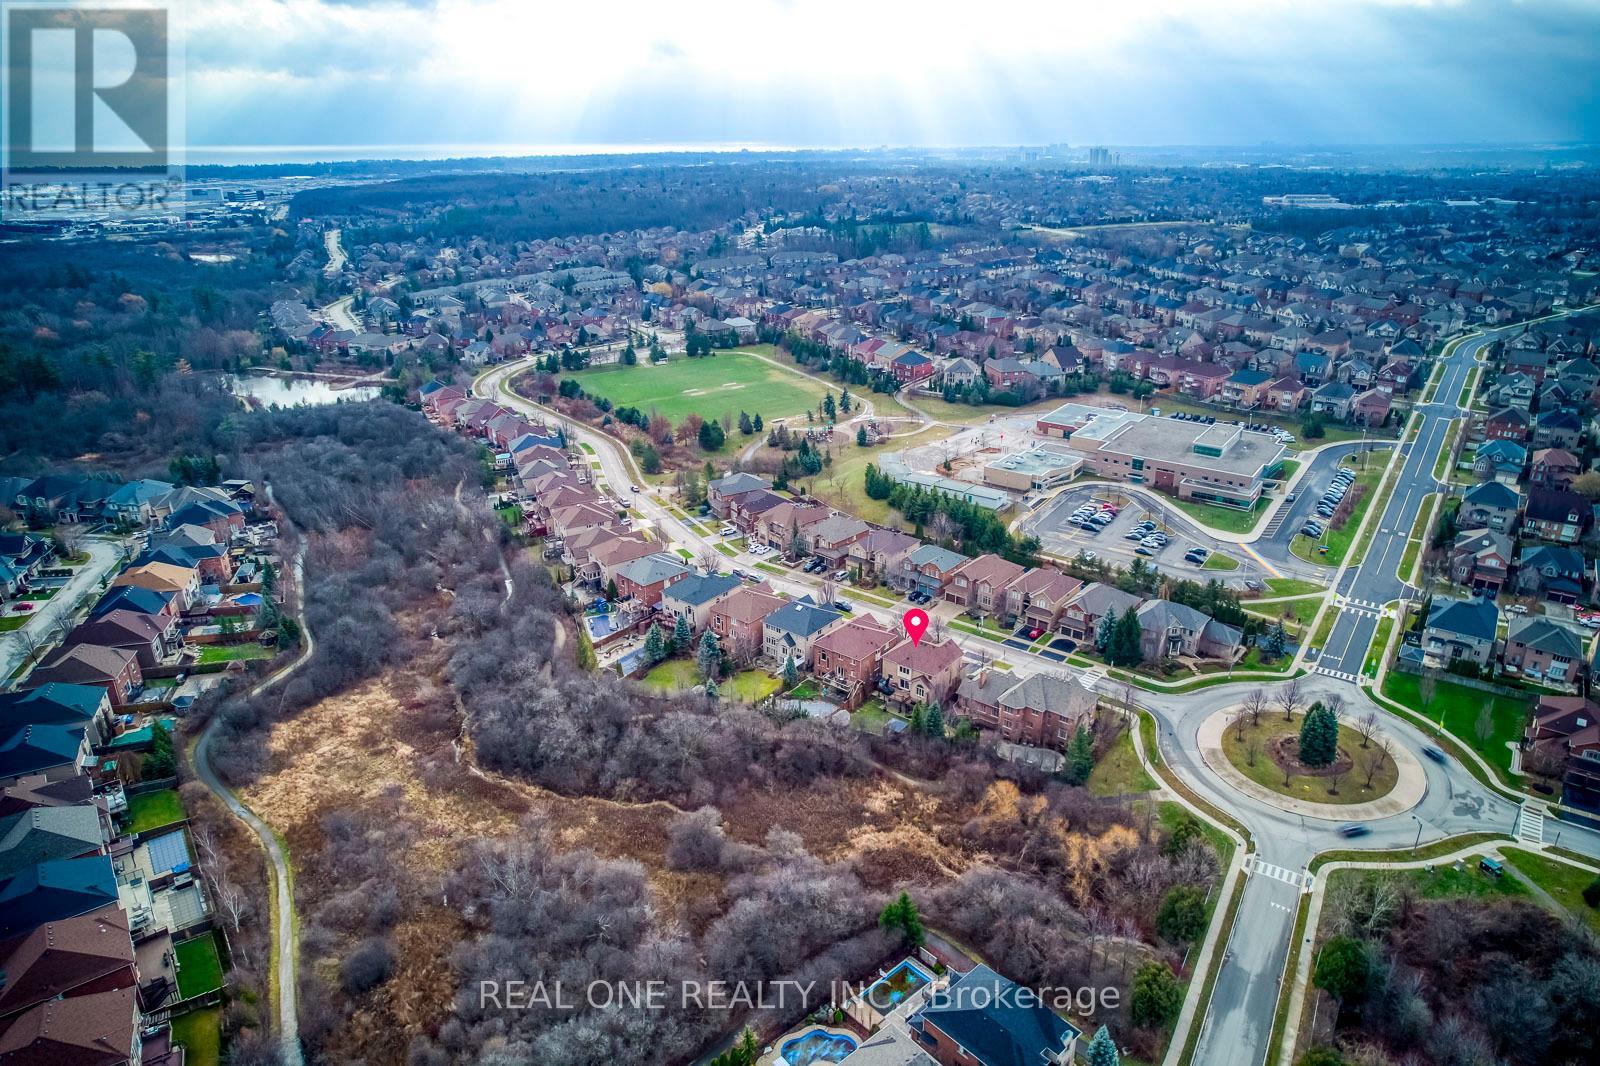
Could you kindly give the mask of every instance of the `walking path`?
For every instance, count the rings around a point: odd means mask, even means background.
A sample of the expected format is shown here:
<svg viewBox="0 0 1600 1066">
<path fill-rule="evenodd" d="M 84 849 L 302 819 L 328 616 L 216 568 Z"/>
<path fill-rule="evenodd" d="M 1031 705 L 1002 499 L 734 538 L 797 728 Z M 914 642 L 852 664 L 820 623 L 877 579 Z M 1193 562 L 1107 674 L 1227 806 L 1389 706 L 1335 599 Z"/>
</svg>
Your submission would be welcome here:
<svg viewBox="0 0 1600 1066">
<path fill-rule="evenodd" d="M 210 746 L 218 721 L 214 716 L 194 746 L 192 758 L 197 778 L 257 837 L 269 860 L 273 983 L 277 996 L 277 1014 L 281 1061 L 287 1066 L 302 1066 L 303 1056 L 298 1034 L 297 994 L 298 990 L 298 934 L 294 906 L 292 872 L 283 846 L 272 829 L 240 800 L 235 792 L 218 778 L 210 763 Z M 305 621 L 303 587 L 303 550 L 294 559 L 294 614 L 299 622 L 303 643 L 301 655 L 251 689 L 247 698 L 254 698 L 281 683 L 301 668 L 315 653 L 315 641 Z"/>
</svg>

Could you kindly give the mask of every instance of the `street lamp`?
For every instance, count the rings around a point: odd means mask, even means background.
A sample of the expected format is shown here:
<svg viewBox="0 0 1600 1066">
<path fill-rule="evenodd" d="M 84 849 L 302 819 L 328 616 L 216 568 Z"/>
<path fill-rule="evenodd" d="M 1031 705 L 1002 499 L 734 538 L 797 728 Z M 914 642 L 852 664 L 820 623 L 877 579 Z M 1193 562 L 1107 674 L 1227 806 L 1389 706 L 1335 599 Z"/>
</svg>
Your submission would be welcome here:
<svg viewBox="0 0 1600 1066">
<path fill-rule="evenodd" d="M 1420 845 L 1420 839 L 1423 829 L 1423 824 L 1419 817 L 1413 813 L 1411 816 L 1418 826 L 1417 835 L 1412 849 L 1414 856 Z"/>
</svg>

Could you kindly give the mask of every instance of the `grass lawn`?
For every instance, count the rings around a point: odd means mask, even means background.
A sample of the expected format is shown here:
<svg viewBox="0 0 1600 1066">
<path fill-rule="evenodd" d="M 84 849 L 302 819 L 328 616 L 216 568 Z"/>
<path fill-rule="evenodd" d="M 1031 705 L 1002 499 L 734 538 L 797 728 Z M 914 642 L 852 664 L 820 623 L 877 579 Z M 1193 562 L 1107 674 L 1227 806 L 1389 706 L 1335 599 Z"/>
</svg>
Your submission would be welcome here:
<svg viewBox="0 0 1600 1066">
<path fill-rule="evenodd" d="M 1367 676 L 1376 677 L 1394 625 L 1394 618 L 1386 616 L 1380 619 L 1364 662 L 1363 671 Z"/>
<path fill-rule="evenodd" d="M 496 509 L 497 514 L 505 524 L 514 529 L 520 528 L 522 517 L 522 510 L 520 506 L 514 505 L 508 505 Z"/>
<path fill-rule="evenodd" d="M 1468 897 L 1523 896 L 1529 895 L 1529 888 L 1521 879 L 1508 873 L 1495 877 L 1478 869 L 1479 855 L 1472 855 L 1459 861 L 1460 868 L 1454 863 L 1437 866 L 1432 869 L 1414 868 L 1380 871 L 1346 869 L 1334 871 L 1328 875 L 1330 891 L 1335 880 L 1357 880 L 1377 877 L 1390 878 L 1414 891 L 1422 898 L 1435 900 Z"/>
<path fill-rule="evenodd" d="M 577 381 L 586 392 L 609 399 L 614 405 L 635 407 L 647 413 L 658 412 L 676 425 L 692 412 L 712 421 L 727 412 L 736 418 L 741 410 L 753 415 L 760 412 L 766 422 L 818 408 L 826 390 L 822 383 L 817 383 L 766 362 L 745 351 L 736 349 L 701 358 L 675 357 L 663 364 L 607 365 L 564 375 Z"/>
<path fill-rule="evenodd" d="M 1175 505 L 1197 521 L 1210 528 L 1226 532 L 1243 533 L 1253 529 L 1259 517 L 1260 507 L 1266 500 L 1259 501 L 1256 508 L 1248 510 L 1175 498 L 1163 498 L 1163 502 Z"/>
<path fill-rule="evenodd" d="M 1531 703 L 1530 698 L 1496 695 L 1455 684 L 1443 678 L 1437 680 L 1432 700 L 1425 704 L 1420 691 L 1421 677 L 1413 674 L 1391 671 L 1385 678 L 1381 693 L 1437 726 L 1443 718 L 1444 728 L 1465 746 L 1473 748 L 1490 764 L 1509 774 L 1512 753 L 1506 745 L 1517 740 L 1521 735 Z M 1476 726 L 1480 712 L 1487 701 L 1491 704 L 1492 729 L 1487 740 L 1481 746 L 1476 740 Z"/>
<path fill-rule="evenodd" d="M 1284 773 L 1265 749 L 1272 740 L 1286 734 L 1298 735 L 1304 716 L 1297 716 L 1293 723 L 1285 723 L 1281 715 L 1268 711 L 1257 726 L 1246 725 L 1241 733 L 1231 724 L 1225 729 L 1222 739 L 1222 751 L 1235 768 L 1257 784 L 1279 794 L 1312 802 L 1345 805 L 1378 799 L 1392 790 L 1398 779 L 1398 771 L 1393 759 L 1386 760 L 1383 768 L 1374 774 L 1370 788 L 1365 785 L 1366 774 L 1359 764 L 1360 736 L 1352 727 L 1340 726 L 1339 747 L 1341 752 L 1355 759 L 1356 763 L 1337 785 L 1337 793 L 1331 790 L 1333 778 L 1310 775 L 1291 775 L 1286 782 Z"/>
<path fill-rule="evenodd" d="M 129 829 L 133 832 L 145 832 L 181 820 L 185 815 L 177 790 L 165 789 L 159 791 L 130 795 L 128 799 L 130 822 Z"/>
<path fill-rule="evenodd" d="M 675 692 L 689 689 L 702 682 L 694 659 L 667 659 L 650 669 L 641 680 L 645 686 L 666 692 Z"/>
<path fill-rule="evenodd" d="M 176 945 L 175 952 L 178 974 L 177 979 L 181 997 L 187 999 L 219 989 L 222 985 L 222 968 L 214 934 L 208 933 Z"/>
<path fill-rule="evenodd" d="M 19 600 L 34 602 L 42 602 L 54 598 L 60 590 L 56 588 L 32 590 L 25 593 L 18 597 Z"/>
<path fill-rule="evenodd" d="M 30 619 L 30 616 L 26 614 L 21 614 L 0 618 L 0 633 L 13 631 L 21 629 Z"/>
<path fill-rule="evenodd" d="M 1285 482 L 1289 481 L 1298 471 L 1301 465 L 1300 461 L 1294 460 L 1284 460 L 1279 465 L 1274 479 Z"/>
<path fill-rule="evenodd" d="M 814 495 L 830 505 L 871 523 L 899 528 L 909 528 L 887 501 L 870 499 L 865 492 L 865 471 L 867 464 L 879 461 L 879 456 L 886 452 L 932 443 L 951 435 L 951 429 L 935 426 L 907 437 L 896 438 L 884 444 L 862 448 L 856 445 L 854 437 L 848 434 L 837 434 L 832 446 L 833 460 L 817 477 L 804 479 L 804 483 Z"/>
<path fill-rule="evenodd" d="M 1501 854 L 1528 880 L 1551 895 L 1564 907 L 1576 915 L 1596 933 L 1600 933 L 1600 909 L 1588 905 L 1582 895 L 1583 889 L 1600 876 L 1595 871 L 1581 869 L 1520 848 L 1507 847 L 1501 849 Z"/>
<path fill-rule="evenodd" d="M 1445 437 L 1445 445 L 1436 459 L 1432 474 L 1435 480 L 1445 480 L 1446 467 L 1453 444 L 1454 439 L 1459 429 L 1460 420 L 1456 419 L 1451 421 Z"/>
<path fill-rule="evenodd" d="M 1154 791 L 1159 786 L 1139 762 L 1133 745 L 1131 731 L 1125 730 L 1095 764 L 1087 783 L 1088 791 L 1097 796 L 1113 796 L 1129 793 Z"/>
<path fill-rule="evenodd" d="M 774 677 L 762 670 L 751 669 L 739 673 L 730 678 L 723 687 L 723 692 L 745 702 L 755 703 L 776 692 L 782 685 L 781 678 Z"/>
<path fill-rule="evenodd" d="M 880 699 L 874 698 L 867 701 L 851 715 L 851 723 L 853 727 L 875 734 L 883 734 L 893 716 Z"/>
<path fill-rule="evenodd" d="M 1291 551 L 1297 556 L 1309 562 L 1337 566 L 1343 561 L 1353 542 L 1364 517 L 1372 506 L 1374 499 L 1381 495 L 1379 488 L 1389 456 L 1389 449 L 1373 451 L 1366 464 L 1366 468 L 1358 473 L 1352 491 L 1357 486 L 1365 486 L 1367 491 L 1359 503 L 1355 504 L 1342 526 L 1338 529 L 1329 529 L 1320 540 L 1297 534 L 1291 542 Z M 1328 547 L 1326 554 L 1319 553 L 1318 548 L 1324 544 Z"/>
<path fill-rule="evenodd" d="M 1408 582 L 1413 571 L 1423 546 L 1436 494 L 1429 494 L 1424 497 L 1398 567 L 1397 575 L 1402 582 Z"/>
<path fill-rule="evenodd" d="M 1055 397 L 1016 407 L 993 405 L 974 406 L 961 403 L 948 403 L 938 396 L 918 395 L 910 396 L 909 403 L 936 421 L 969 425 L 985 424 L 991 416 L 998 418 L 1047 412 L 1071 400 L 1063 397 Z M 876 409 L 882 413 L 879 395 L 871 395 Z"/>
<path fill-rule="evenodd" d="M 1160 802 L 1157 812 L 1158 820 L 1164 830 L 1171 832 L 1177 824 L 1187 818 L 1192 819 L 1197 823 L 1202 833 L 1213 846 L 1219 855 L 1221 866 L 1225 868 L 1230 859 L 1235 846 L 1233 840 L 1224 832 L 1203 819 L 1197 818 L 1187 809 L 1177 802 L 1168 800 Z M 1215 896 L 1207 908 L 1214 908 Z"/>
<path fill-rule="evenodd" d="M 797 700 L 813 699 L 818 698 L 821 692 L 820 687 L 813 678 L 805 678 L 786 694 L 789 698 Z"/>
<path fill-rule="evenodd" d="M 1285 597 L 1304 595 L 1308 595 L 1325 591 L 1325 587 L 1314 581 L 1290 578 L 1267 578 L 1264 583 L 1266 587 L 1274 596 Z"/>
<path fill-rule="evenodd" d="M 1308 597 L 1306 598 L 1252 604 L 1247 601 L 1247 610 L 1270 618 L 1290 620 L 1302 628 L 1308 627 L 1314 619 L 1323 602 L 1322 597 Z"/>
<path fill-rule="evenodd" d="M 1329 609 L 1324 614 L 1321 622 L 1309 643 L 1309 647 L 1324 648 L 1339 614 L 1338 609 Z"/>
<path fill-rule="evenodd" d="M 219 1066 L 221 1059 L 221 1007 L 213 1007 L 190 1012 L 172 1019 L 171 1024 L 173 1041 L 183 1047 L 185 1066 Z"/>
<path fill-rule="evenodd" d="M 1238 569 L 1240 564 L 1238 560 L 1231 556 L 1214 552 L 1207 557 L 1202 569 L 1210 571 L 1233 571 Z"/>
<path fill-rule="evenodd" d="M 274 653 L 274 649 L 263 646 L 258 643 L 245 643 L 234 645 L 209 645 L 201 647 L 199 652 L 198 663 L 202 664 L 246 660 L 270 659 Z"/>
</svg>

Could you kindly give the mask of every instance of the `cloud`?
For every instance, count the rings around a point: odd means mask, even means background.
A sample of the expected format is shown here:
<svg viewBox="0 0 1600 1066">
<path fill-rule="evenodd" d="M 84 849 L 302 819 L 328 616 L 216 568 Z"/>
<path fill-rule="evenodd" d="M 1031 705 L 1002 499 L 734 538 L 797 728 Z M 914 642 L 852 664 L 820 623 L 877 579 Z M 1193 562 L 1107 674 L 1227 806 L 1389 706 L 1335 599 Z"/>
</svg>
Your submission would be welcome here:
<svg viewBox="0 0 1600 1066">
<path fill-rule="evenodd" d="M 854 0 L 709 0 L 674 10 L 650 2 L 554 6 L 520 0 L 214 0 L 188 8 L 190 144 L 457 145 L 757 143 L 807 145 L 1077 143 L 1146 144 L 1593 140 L 1600 131 L 1600 5 L 1573 0 L 1310 4 L 1270 0 L 1153 0 L 1135 5 L 935 0 L 912 6 Z"/>
</svg>

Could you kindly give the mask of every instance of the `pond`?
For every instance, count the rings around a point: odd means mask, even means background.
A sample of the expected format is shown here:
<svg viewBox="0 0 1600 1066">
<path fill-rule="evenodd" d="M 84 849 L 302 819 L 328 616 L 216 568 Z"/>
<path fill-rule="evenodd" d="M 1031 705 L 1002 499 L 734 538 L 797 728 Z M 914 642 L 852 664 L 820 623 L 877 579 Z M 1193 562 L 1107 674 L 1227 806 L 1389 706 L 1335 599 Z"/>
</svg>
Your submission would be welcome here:
<svg viewBox="0 0 1600 1066">
<path fill-rule="evenodd" d="M 316 406 L 340 402 L 356 402 L 379 398 L 381 390 L 371 386 L 337 387 L 332 383 L 324 380 L 261 374 L 244 375 L 224 375 L 228 386 L 236 395 L 247 396 L 268 407 Z"/>
</svg>

